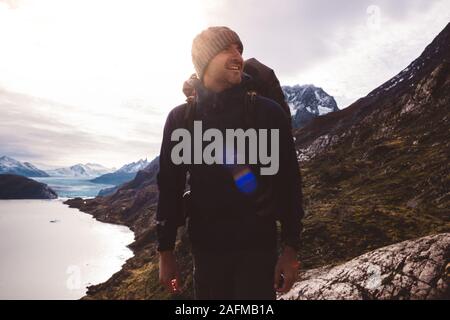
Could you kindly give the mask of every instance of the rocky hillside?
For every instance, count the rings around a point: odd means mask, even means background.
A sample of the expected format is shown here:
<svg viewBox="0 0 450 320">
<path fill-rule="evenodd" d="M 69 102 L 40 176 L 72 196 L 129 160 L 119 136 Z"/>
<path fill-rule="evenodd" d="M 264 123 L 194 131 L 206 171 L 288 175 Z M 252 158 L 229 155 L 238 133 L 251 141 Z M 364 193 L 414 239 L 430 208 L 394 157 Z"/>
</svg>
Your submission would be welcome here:
<svg viewBox="0 0 450 320">
<path fill-rule="evenodd" d="M 378 248 L 408 240 L 450 231 L 450 173 L 448 163 L 448 153 L 450 141 L 450 68 L 449 64 L 450 46 L 450 23 L 416 61 L 396 77 L 345 109 L 316 118 L 304 127 L 294 132 L 303 182 L 304 204 L 306 214 L 299 258 L 305 270 L 343 263 Z M 106 282 L 90 288 L 86 298 L 145 299 L 169 298 L 159 285 L 154 218 L 158 194 L 154 182 L 156 170 L 141 171 L 133 181 L 122 187 L 111 196 L 89 200 L 76 199 L 68 201 L 70 205 L 92 214 L 100 220 L 126 224 L 135 231 L 136 239 L 132 246 L 136 256 L 127 261 L 123 269 Z M 191 262 L 184 230 L 180 230 L 177 252 L 184 280 L 184 299 L 192 296 Z M 412 287 L 405 286 L 409 292 L 392 298 L 413 297 Z M 347 286 L 334 287 L 335 294 L 344 294 Z M 385 259 L 386 265 L 395 266 L 396 261 Z M 436 246 L 441 246 L 444 240 L 437 238 Z M 388 276 L 384 281 L 395 283 Z M 351 262 L 346 266 L 353 270 Z M 384 298 L 375 294 L 375 298 Z"/>
<path fill-rule="evenodd" d="M 54 191 L 45 184 L 30 179 L 23 176 L 8 174 L 0 174 L 0 199 L 56 199 L 58 194 Z"/>
</svg>

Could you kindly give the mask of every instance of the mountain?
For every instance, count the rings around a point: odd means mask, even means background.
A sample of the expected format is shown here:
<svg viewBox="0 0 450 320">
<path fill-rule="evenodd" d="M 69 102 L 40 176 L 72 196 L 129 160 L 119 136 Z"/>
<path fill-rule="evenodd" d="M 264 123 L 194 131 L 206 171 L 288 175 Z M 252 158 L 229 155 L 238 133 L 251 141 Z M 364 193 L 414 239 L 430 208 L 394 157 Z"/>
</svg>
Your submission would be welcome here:
<svg viewBox="0 0 450 320">
<path fill-rule="evenodd" d="M 407 243 L 420 245 L 419 250 L 413 250 L 405 244 L 377 251 L 376 255 L 369 254 L 357 260 L 352 259 L 377 249 L 404 241 L 449 232 L 450 184 L 450 168 L 448 164 L 450 145 L 450 23 L 408 68 L 347 108 L 315 118 L 304 127 L 294 130 L 301 174 L 305 214 L 303 231 L 299 253 L 299 258 L 306 273 L 319 271 L 328 278 L 308 283 L 326 289 L 330 286 L 335 297 L 365 289 L 358 284 L 370 284 L 377 264 L 382 266 L 381 275 L 389 275 L 377 284 L 383 285 L 393 298 L 426 297 L 437 283 L 432 279 L 432 286 L 424 282 L 419 283 L 423 294 L 414 295 L 406 273 L 413 273 L 414 281 L 433 274 L 437 258 L 426 250 L 426 246 L 439 249 L 448 261 L 448 235 L 433 237 Z M 155 217 L 158 195 L 158 189 L 154 182 L 157 171 L 155 166 L 155 171 L 145 171 L 111 196 L 92 199 L 72 199 L 65 203 L 93 215 L 97 220 L 128 225 L 135 234 L 135 242 L 130 246 L 136 255 L 105 283 L 89 287 L 86 298 L 99 299 L 160 299 L 170 297 L 158 283 L 158 254 L 156 250 L 156 232 Z M 175 251 L 183 281 L 183 298 L 192 298 L 192 262 L 185 229 L 181 227 Z M 418 278 L 414 276 L 415 270 L 404 270 L 413 261 L 421 261 L 430 268 L 414 267 L 423 271 Z M 329 281 L 332 276 L 322 270 L 349 270 L 349 273 L 335 273 L 336 279 L 342 278 L 345 283 Z M 374 260 L 380 252 L 386 255 L 382 262 Z M 365 271 L 357 266 L 373 266 Z M 300 282 L 295 288 L 304 288 Z M 382 293 L 373 297 L 383 298 Z M 397 287 L 387 285 L 398 283 Z"/>
<path fill-rule="evenodd" d="M 126 164 L 116 171 L 102 175 L 94 179 L 89 180 L 94 183 L 109 184 L 115 185 L 117 186 L 122 184 L 133 179 L 138 171 L 143 169 L 149 164 L 147 160 L 140 159 L 139 161 Z"/>
<path fill-rule="evenodd" d="M 120 189 L 123 189 L 131 186 L 135 184 L 139 184 L 141 181 L 145 181 L 146 184 L 156 184 L 156 175 L 159 170 L 159 156 L 158 156 L 150 162 L 144 169 L 138 171 L 134 179 L 131 180 L 131 182 L 126 182 L 122 185 L 118 185 L 113 187 L 101 189 L 98 194 L 98 196 L 107 196 L 113 194 Z"/>
<path fill-rule="evenodd" d="M 316 87 L 313 85 L 296 85 L 294 86 L 283 86 L 282 89 L 291 111 L 293 128 L 300 128 L 304 126 L 313 119 L 317 117 L 331 112 L 338 111 L 339 109 L 334 98 L 326 93 L 322 88 Z"/>
<path fill-rule="evenodd" d="M 88 178 L 92 178 L 97 177 L 110 172 L 114 170 L 114 169 L 107 168 L 99 164 L 91 163 L 84 164 L 78 164 L 68 167 L 61 168 L 49 170 L 46 171 L 50 176 L 61 177 L 67 177 Z"/>
<path fill-rule="evenodd" d="M 294 132 L 300 165 L 304 179 L 303 191 L 310 224 L 303 237 L 305 249 L 311 252 L 319 252 L 311 262 L 319 263 L 358 254 L 367 249 L 389 244 L 398 241 L 438 232 L 449 231 L 450 185 L 450 171 L 448 151 L 450 147 L 450 24 L 448 24 L 419 57 L 397 75 L 345 109 L 316 118 L 306 126 Z M 309 255 L 305 252 L 301 256 L 306 260 Z"/>
<path fill-rule="evenodd" d="M 6 174 L 0 174 L 0 199 L 56 199 L 58 194 L 54 191 L 45 184 L 41 183 L 20 175 Z"/>
<path fill-rule="evenodd" d="M 132 173 L 136 173 L 140 170 L 144 169 L 150 163 L 146 160 L 140 159 L 139 161 L 130 163 L 123 166 L 118 170 L 119 172 Z"/>
<path fill-rule="evenodd" d="M 13 174 L 25 176 L 30 177 L 48 177 L 49 175 L 44 171 L 39 169 L 27 161 L 23 163 L 12 158 L 3 155 L 0 159 L 0 174 Z"/>
</svg>

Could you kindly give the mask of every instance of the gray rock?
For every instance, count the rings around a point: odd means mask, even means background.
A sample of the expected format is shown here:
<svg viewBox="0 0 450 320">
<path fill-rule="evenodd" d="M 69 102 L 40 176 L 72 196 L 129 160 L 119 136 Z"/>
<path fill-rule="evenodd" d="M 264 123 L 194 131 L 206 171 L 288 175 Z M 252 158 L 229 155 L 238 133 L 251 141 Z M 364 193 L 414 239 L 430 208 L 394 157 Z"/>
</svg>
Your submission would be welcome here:
<svg viewBox="0 0 450 320">
<path fill-rule="evenodd" d="M 277 298 L 287 300 L 334 299 L 450 299 L 449 275 L 450 271 L 450 233 L 444 233 L 425 237 L 415 240 L 410 240 L 378 249 L 367 253 L 338 266 L 328 266 L 303 272 L 300 276 L 300 281 L 296 282 L 289 292 Z"/>
</svg>

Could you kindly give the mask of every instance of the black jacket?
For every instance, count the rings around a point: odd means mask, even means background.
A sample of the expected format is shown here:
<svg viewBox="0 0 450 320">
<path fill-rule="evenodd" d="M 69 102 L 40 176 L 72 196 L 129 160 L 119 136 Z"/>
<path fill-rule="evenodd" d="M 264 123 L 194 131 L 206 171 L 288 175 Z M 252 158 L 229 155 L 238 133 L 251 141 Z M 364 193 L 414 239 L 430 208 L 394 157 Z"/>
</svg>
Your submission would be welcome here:
<svg viewBox="0 0 450 320">
<path fill-rule="evenodd" d="M 289 123 L 281 107 L 272 100 L 257 96 L 252 116 L 254 129 L 279 129 L 279 169 L 276 175 L 268 176 L 260 175 L 260 164 L 238 165 L 215 164 L 211 165 L 175 165 L 171 159 L 171 150 L 179 142 L 170 140 L 173 130 L 186 127 L 184 119 L 186 104 L 178 106 L 169 113 L 165 124 L 160 156 L 160 170 L 158 174 L 159 199 L 157 213 L 158 251 L 174 249 L 177 230 L 182 213 L 182 197 L 186 183 L 186 174 L 188 170 L 191 195 L 190 217 L 188 229 L 193 248 L 217 250 L 246 248 L 251 249 L 264 249 L 276 246 L 276 231 L 275 222 L 277 218 L 281 223 L 281 239 L 283 243 L 297 248 L 302 227 L 301 220 L 304 214 L 302 206 L 301 178 Z M 219 93 L 210 92 L 200 83 L 196 86 L 197 102 L 195 119 L 202 121 L 203 132 L 210 128 L 217 128 L 225 135 L 225 129 L 246 129 L 244 103 L 250 81 L 249 76 L 244 76 L 241 84 Z M 203 147 L 210 143 L 203 142 Z"/>
</svg>

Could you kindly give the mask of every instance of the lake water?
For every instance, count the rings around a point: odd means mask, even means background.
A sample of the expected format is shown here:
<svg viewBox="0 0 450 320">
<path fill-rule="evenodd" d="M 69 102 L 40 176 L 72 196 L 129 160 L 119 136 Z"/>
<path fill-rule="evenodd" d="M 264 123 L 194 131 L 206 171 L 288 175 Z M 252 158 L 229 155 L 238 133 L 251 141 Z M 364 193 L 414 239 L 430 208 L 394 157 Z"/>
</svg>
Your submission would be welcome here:
<svg viewBox="0 0 450 320">
<path fill-rule="evenodd" d="M 61 200 L 0 200 L 0 299 L 78 299 L 85 295 L 87 285 L 102 283 L 118 271 L 128 258 L 132 257 L 132 251 L 126 247 L 134 240 L 134 235 L 127 227 L 103 223 L 97 221 L 89 215 L 64 205 Z"/>
<path fill-rule="evenodd" d="M 112 187 L 114 185 L 92 183 L 88 179 L 57 177 L 34 177 L 30 179 L 32 179 L 46 184 L 56 192 L 60 198 L 73 198 L 78 197 L 87 198 L 96 197 L 99 191 L 104 188 Z"/>
</svg>

